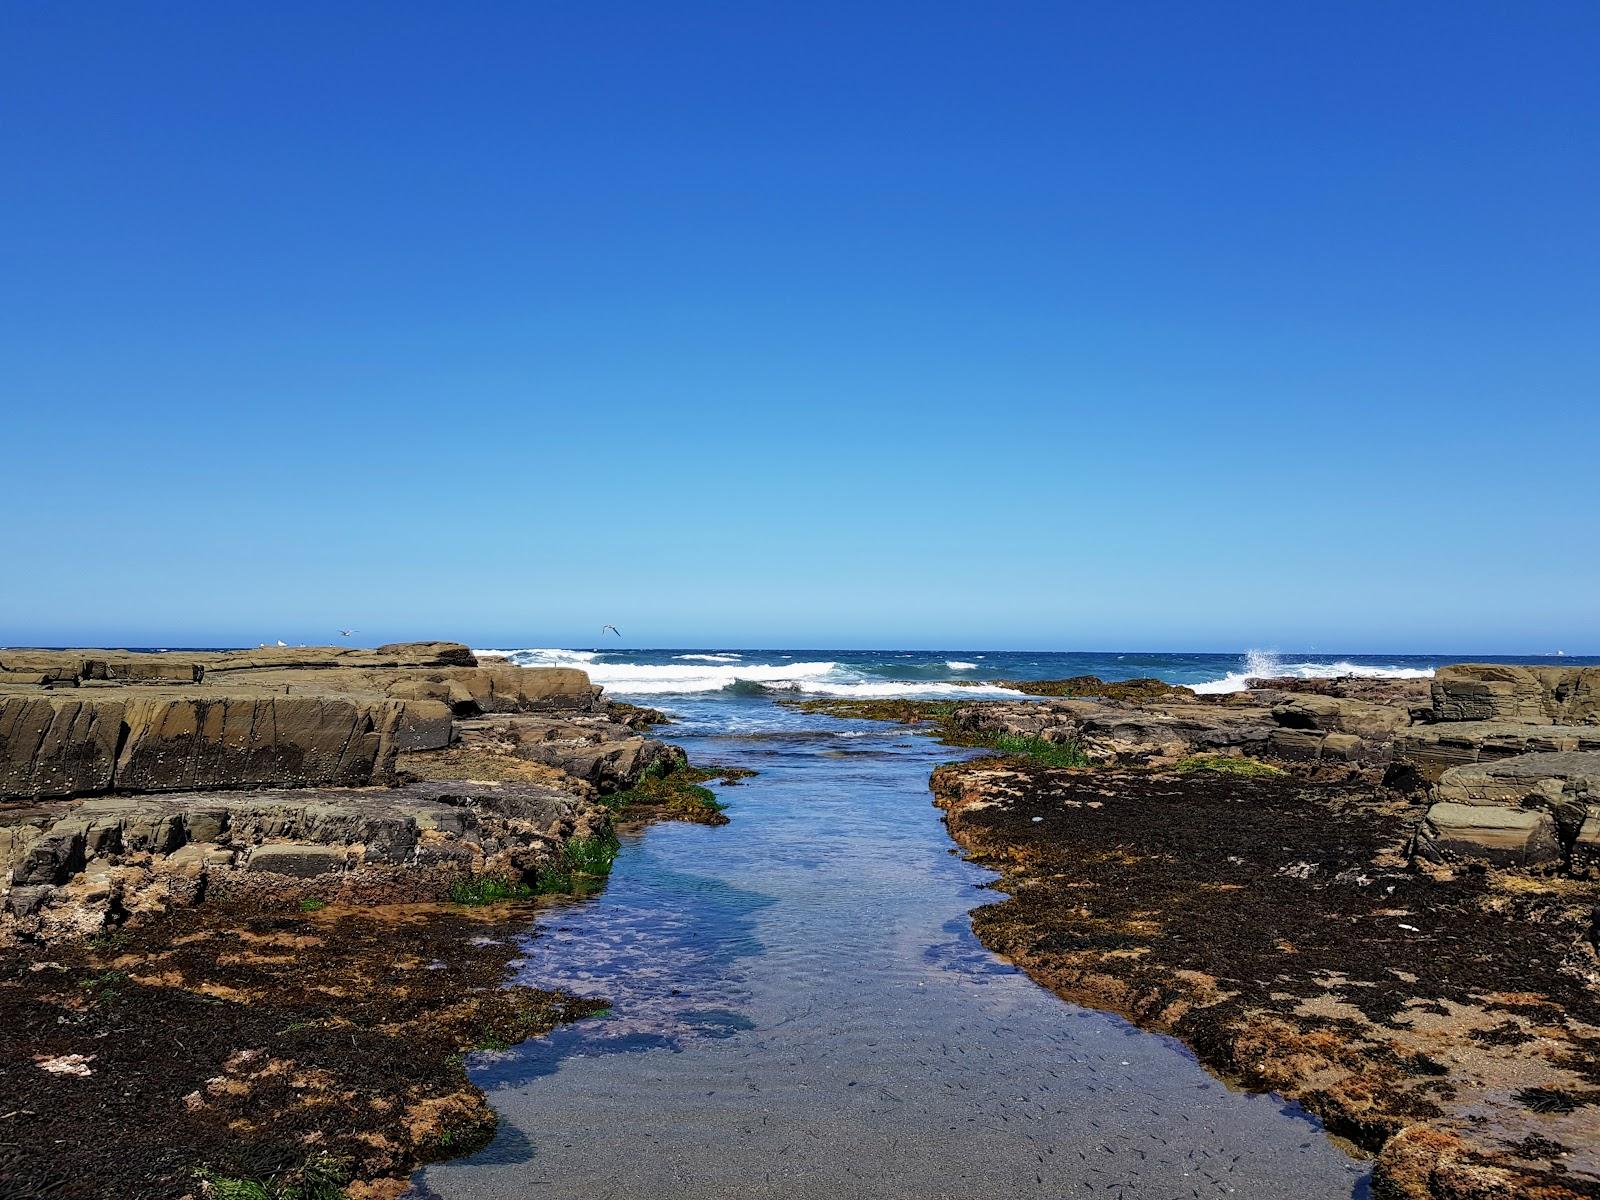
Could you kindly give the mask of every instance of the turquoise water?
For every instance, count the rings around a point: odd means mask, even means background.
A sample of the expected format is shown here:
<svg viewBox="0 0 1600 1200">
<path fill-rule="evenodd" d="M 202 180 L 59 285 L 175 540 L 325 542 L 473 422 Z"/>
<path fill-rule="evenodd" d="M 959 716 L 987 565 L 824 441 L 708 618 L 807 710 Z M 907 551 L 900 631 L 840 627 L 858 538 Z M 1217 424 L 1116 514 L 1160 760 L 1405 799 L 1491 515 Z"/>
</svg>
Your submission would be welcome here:
<svg viewBox="0 0 1600 1200">
<path fill-rule="evenodd" d="M 1067 1005 L 985 950 L 971 934 L 967 912 L 989 899 L 990 874 L 957 856 L 925 787 L 932 766 L 959 753 L 900 727 L 797 713 L 776 704 L 766 687 L 947 689 L 957 673 L 1016 678 L 1088 674 L 1222 680 L 1241 663 L 1221 656 L 880 655 L 751 652 L 734 662 L 676 657 L 729 651 L 653 651 L 585 661 L 637 681 L 627 697 L 665 706 L 678 720 L 668 731 L 696 760 L 752 767 L 759 776 L 720 791 L 733 822 L 722 829 L 664 823 L 629 837 L 605 892 L 551 909 L 524 940 L 519 979 L 610 1000 L 611 1014 L 504 1053 L 476 1055 L 472 1069 L 502 1117 L 499 1135 L 483 1153 L 424 1171 L 417 1193 L 446 1200 L 524 1197 L 1117 1197 L 1140 1200 L 1219 1196 L 1341 1198 L 1366 1195 L 1367 1166 L 1332 1143 L 1305 1113 L 1273 1096 L 1237 1093 L 1201 1069 L 1182 1046 L 1105 1014 Z M 752 663 L 770 671 L 810 663 L 762 686 L 710 670 Z M 1424 671 L 1440 660 L 1381 659 L 1370 669 Z M 700 672 L 671 693 L 658 685 L 685 665 Z"/>
</svg>

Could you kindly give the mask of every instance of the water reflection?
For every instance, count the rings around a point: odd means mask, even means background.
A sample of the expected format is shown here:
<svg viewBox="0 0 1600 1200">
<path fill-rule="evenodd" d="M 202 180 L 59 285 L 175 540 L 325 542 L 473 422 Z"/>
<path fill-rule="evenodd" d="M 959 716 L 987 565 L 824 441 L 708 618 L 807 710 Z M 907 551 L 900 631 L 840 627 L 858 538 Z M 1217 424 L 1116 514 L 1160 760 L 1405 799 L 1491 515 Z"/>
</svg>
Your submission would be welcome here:
<svg viewBox="0 0 1600 1200">
<path fill-rule="evenodd" d="M 427 1170 L 421 1193 L 451 1200 L 481 1197 L 870 1196 L 1119 1196 L 1126 1200 L 1217 1195 L 1347 1197 L 1362 1192 L 1365 1172 L 1280 1099 L 1231 1093 L 1174 1043 L 1056 1000 L 978 944 L 965 917 L 992 876 L 957 857 L 928 804 L 928 770 L 952 751 L 899 730 L 828 721 L 746 698 L 736 718 L 724 719 L 711 701 L 673 731 L 695 759 L 755 767 L 762 775 L 721 791 L 734 823 L 721 829 L 662 824 L 629 841 L 604 894 L 543 916 L 518 973 L 527 982 L 609 999 L 610 1013 L 505 1053 L 476 1056 L 473 1071 L 502 1116 L 500 1135 L 483 1154 Z"/>
</svg>

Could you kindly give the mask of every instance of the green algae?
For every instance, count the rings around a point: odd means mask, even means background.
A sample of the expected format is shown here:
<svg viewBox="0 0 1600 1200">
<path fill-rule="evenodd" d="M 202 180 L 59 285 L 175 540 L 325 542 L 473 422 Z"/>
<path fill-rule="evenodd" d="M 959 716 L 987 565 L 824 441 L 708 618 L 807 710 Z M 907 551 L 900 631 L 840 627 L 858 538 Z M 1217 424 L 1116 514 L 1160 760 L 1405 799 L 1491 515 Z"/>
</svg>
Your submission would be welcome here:
<svg viewBox="0 0 1600 1200">
<path fill-rule="evenodd" d="M 283 1178 L 264 1180 L 228 1177 L 200 1168 L 195 1173 L 208 1200 L 343 1200 L 352 1175 L 349 1160 L 337 1156 L 322 1154 L 308 1159 L 302 1167 Z"/>
<path fill-rule="evenodd" d="M 698 823 L 719 824 L 726 822 L 725 807 L 704 783 L 713 779 L 727 786 L 754 775 L 754 770 L 730 767 L 699 767 L 659 760 L 644 771 L 633 787 L 601 797 L 601 801 L 617 816 L 632 816 L 630 810 L 645 811 L 652 810 Z"/>
<path fill-rule="evenodd" d="M 1179 698 L 1192 698 L 1194 694 L 1190 689 L 1150 677 L 1144 677 L 1121 681 L 1105 681 L 1096 676 L 1087 675 L 1055 680 L 993 681 L 999 685 L 1033 696 L 1064 698 L 1094 698 L 1139 703 Z"/>
<path fill-rule="evenodd" d="M 1000 734 L 987 739 L 983 744 L 1002 756 L 1024 758 L 1044 766 L 1059 768 L 1081 768 L 1095 765 L 1077 741 L 1054 742 L 1040 737 L 1008 734 Z"/>
<path fill-rule="evenodd" d="M 449 895 L 453 902 L 465 905 L 486 905 L 504 901 L 530 899 L 536 890 L 525 883 L 494 876 L 484 876 L 470 879 L 458 879 L 451 885 Z"/>
<path fill-rule="evenodd" d="M 1180 774 L 1190 774 L 1200 772 L 1208 772 L 1246 777 L 1273 777 L 1287 774 L 1282 769 L 1256 759 L 1245 756 L 1232 756 L 1220 754 L 1199 754 L 1181 760 L 1171 769 Z"/>
</svg>

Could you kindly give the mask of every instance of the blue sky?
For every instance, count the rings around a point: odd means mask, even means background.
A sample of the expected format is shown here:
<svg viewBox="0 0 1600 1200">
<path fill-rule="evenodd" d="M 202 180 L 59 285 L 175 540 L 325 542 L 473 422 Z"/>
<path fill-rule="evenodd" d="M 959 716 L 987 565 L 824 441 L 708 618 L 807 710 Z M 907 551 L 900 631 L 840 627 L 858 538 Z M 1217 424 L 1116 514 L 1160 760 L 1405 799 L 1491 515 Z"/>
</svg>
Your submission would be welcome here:
<svg viewBox="0 0 1600 1200">
<path fill-rule="evenodd" d="M 1586 3 L 1066 4 L 55 4 L 17 0 L 0 17 L 0 419 L 3 423 L 0 644 L 321 641 L 343 624 L 373 639 L 444 635 L 483 644 L 591 644 L 600 622 L 616 622 L 634 645 L 757 645 L 1600 652 L 1600 607 L 1600 6 Z"/>
</svg>

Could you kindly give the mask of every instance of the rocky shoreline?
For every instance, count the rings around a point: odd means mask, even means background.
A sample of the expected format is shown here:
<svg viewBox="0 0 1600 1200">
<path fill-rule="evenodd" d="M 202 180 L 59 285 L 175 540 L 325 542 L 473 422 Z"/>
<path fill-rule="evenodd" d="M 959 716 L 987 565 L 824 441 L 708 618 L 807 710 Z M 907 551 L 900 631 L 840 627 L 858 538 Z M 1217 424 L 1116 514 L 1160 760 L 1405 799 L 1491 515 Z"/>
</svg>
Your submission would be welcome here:
<svg viewBox="0 0 1600 1200">
<path fill-rule="evenodd" d="M 600 885 L 616 852 L 616 827 L 650 819 L 726 821 L 705 780 L 738 775 L 689 767 L 679 749 L 647 735 L 660 713 L 606 702 L 581 671 L 482 662 L 457 643 L 415 643 L 369 649 L 301 648 L 202 654 L 0 650 L 0 1076 L 7 1099 L 0 1117 L 0 1194 L 61 1197 L 247 1197 L 274 1200 L 398 1196 L 416 1165 L 476 1148 L 494 1132 L 494 1115 L 465 1073 L 464 1054 L 505 1047 L 603 1006 L 504 982 L 537 906 Z"/>
<path fill-rule="evenodd" d="M 1600 670 L 1470 665 L 1440 669 L 1433 681 L 1261 681 L 1246 692 L 1214 698 L 1076 680 L 1040 701 L 801 703 L 817 711 L 932 723 L 948 741 L 993 753 L 939 768 L 930 784 L 953 837 L 971 857 L 999 872 L 1005 899 L 973 913 L 979 938 L 1065 998 L 1179 1037 L 1213 1070 L 1297 1101 L 1375 1158 L 1377 1196 L 1449 1200 L 1516 1195 L 1556 1200 L 1600 1194 L 1600 892 L 1595 851 L 1600 825 Z"/>
</svg>

